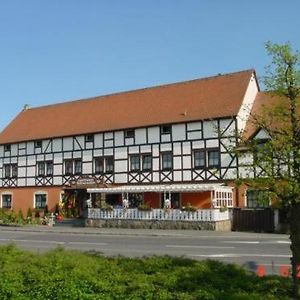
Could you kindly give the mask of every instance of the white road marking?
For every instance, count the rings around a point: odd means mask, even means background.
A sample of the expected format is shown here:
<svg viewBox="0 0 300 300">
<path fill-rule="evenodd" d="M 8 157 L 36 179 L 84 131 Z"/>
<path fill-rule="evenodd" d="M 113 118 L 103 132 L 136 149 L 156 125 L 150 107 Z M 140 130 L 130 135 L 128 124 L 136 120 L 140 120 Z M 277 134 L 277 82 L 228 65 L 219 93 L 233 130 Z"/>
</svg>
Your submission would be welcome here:
<svg viewBox="0 0 300 300">
<path fill-rule="evenodd" d="M 200 245 L 165 245 L 166 248 L 191 248 L 208 249 L 233 249 L 236 247 L 230 246 L 208 246 L 202 245 L 204 246 Z"/>
<path fill-rule="evenodd" d="M 14 239 L 0 239 L 0 241 L 13 242 L 18 243 L 16 242 L 29 243 L 45 243 L 50 244 L 67 245 L 73 244 L 78 245 L 96 245 L 103 246 L 108 244 L 106 243 L 88 242 L 63 242 L 57 241 L 39 240 L 32 240 Z"/>
<path fill-rule="evenodd" d="M 261 242 L 259 241 L 221 241 L 221 243 L 226 243 L 241 244 L 258 244 Z"/>
<path fill-rule="evenodd" d="M 292 256 L 290 255 L 286 255 L 268 254 L 240 254 L 230 253 L 227 253 L 223 254 L 198 254 L 190 255 L 188 256 L 198 257 L 217 258 L 223 257 L 224 258 L 229 257 L 227 258 L 242 257 L 272 257 L 285 258 L 289 258 Z"/>
</svg>

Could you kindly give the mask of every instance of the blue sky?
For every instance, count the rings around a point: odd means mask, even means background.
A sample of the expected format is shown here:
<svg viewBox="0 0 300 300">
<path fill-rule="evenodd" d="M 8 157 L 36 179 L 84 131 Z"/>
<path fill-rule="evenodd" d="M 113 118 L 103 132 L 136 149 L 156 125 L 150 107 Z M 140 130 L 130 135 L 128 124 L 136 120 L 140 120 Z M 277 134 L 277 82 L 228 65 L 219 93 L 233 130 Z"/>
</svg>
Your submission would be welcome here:
<svg viewBox="0 0 300 300">
<path fill-rule="evenodd" d="M 0 130 L 4 128 L 22 109 L 26 103 L 33 107 L 53 103 L 180 81 L 252 68 L 256 69 L 259 76 L 264 74 L 264 66 L 270 62 L 263 47 L 267 40 L 278 43 L 290 41 L 295 49 L 300 49 L 300 0 L 294 0 L 159 0 L 50 0 L 0 0 L 0 98 L 1 102 L 0 119 Z"/>
</svg>

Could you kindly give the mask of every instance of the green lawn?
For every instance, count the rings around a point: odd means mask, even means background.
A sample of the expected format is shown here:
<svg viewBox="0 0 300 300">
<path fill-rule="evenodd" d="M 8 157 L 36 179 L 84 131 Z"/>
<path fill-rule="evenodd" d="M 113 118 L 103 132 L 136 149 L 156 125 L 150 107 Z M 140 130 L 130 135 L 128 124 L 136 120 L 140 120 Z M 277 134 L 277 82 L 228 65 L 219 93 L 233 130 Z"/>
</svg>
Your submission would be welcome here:
<svg viewBox="0 0 300 300">
<path fill-rule="evenodd" d="M 184 258 L 162 257 L 151 257 L 139 259 L 133 259 L 121 257 L 111 258 L 104 257 L 96 253 L 84 253 L 76 251 L 69 251 L 58 249 L 42 254 L 38 254 L 21 250 L 12 245 L 0 247 L 0 299 L 80 299 L 194 299 L 285 299 L 289 299 L 290 283 L 288 279 L 272 276 L 260 278 L 235 265 L 228 265 L 212 261 L 200 262 Z"/>
</svg>

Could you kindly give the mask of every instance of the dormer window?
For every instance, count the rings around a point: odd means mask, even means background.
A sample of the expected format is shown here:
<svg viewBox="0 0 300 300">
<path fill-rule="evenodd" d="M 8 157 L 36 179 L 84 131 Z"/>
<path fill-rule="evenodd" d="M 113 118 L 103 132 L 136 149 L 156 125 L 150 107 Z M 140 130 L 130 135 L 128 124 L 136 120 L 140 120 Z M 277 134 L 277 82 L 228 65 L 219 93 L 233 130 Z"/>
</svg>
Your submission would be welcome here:
<svg viewBox="0 0 300 300">
<path fill-rule="evenodd" d="M 125 138 L 134 138 L 134 130 L 132 129 L 127 129 L 129 130 L 125 130 Z"/>
<path fill-rule="evenodd" d="M 11 144 L 5 144 L 4 147 L 4 151 L 11 151 Z"/>
<path fill-rule="evenodd" d="M 85 135 L 85 142 L 94 142 L 94 135 L 92 134 L 89 134 Z"/>
<path fill-rule="evenodd" d="M 42 141 L 40 140 L 36 140 L 34 143 L 34 147 L 37 148 L 42 148 Z"/>
<path fill-rule="evenodd" d="M 172 126 L 170 125 L 162 125 L 161 128 L 161 133 L 164 134 L 171 134 L 172 130 Z"/>
</svg>

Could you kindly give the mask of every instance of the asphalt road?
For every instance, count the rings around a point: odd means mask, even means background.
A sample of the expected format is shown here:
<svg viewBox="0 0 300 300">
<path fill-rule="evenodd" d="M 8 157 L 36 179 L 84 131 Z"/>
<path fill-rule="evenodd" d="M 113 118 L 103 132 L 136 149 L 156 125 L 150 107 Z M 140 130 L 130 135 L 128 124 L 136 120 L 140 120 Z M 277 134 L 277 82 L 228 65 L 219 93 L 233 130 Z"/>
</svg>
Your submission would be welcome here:
<svg viewBox="0 0 300 300">
<path fill-rule="evenodd" d="M 14 243 L 24 249 L 39 251 L 49 250 L 59 246 L 68 249 L 76 249 L 82 251 L 97 251 L 109 256 L 121 255 L 131 257 L 138 257 L 152 255 L 162 255 L 183 256 L 197 260 L 212 259 L 232 263 L 236 263 L 245 266 L 249 269 L 255 271 L 258 265 L 264 265 L 268 274 L 278 274 L 280 265 L 289 265 L 291 252 L 289 248 L 290 244 L 287 235 L 227 232 L 226 233 L 206 231 L 162 230 L 111 229 L 79 228 L 52 228 L 44 227 L 22 228 L 14 228 L 0 227 L 0 245 Z"/>
</svg>

